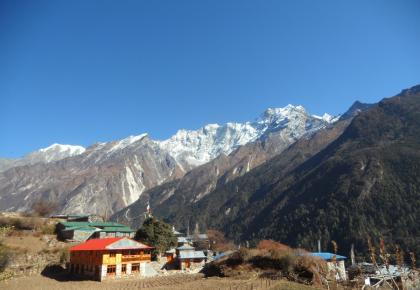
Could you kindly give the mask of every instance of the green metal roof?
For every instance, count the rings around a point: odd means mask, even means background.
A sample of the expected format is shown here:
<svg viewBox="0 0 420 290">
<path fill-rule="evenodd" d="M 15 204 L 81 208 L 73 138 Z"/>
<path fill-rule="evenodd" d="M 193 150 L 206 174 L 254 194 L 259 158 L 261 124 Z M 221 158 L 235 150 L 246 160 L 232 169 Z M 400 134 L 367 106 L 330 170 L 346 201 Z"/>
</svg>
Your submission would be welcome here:
<svg viewBox="0 0 420 290">
<path fill-rule="evenodd" d="M 66 227 L 71 227 L 112 227 L 128 227 L 125 225 L 113 222 L 62 222 L 60 223 Z"/>
<path fill-rule="evenodd" d="M 92 231 L 92 232 L 97 230 L 97 228 L 91 227 L 67 227 L 69 228 L 65 228 L 63 231 L 79 230 L 84 231 Z"/>
<path fill-rule="evenodd" d="M 97 230 L 99 231 L 97 232 L 135 232 L 135 231 L 128 227 L 106 227 L 102 229 Z"/>
<path fill-rule="evenodd" d="M 113 222 L 61 222 L 61 224 L 65 227 L 63 231 L 78 230 L 86 231 L 115 232 L 136 232 L 129 227 L 128 226 Z"/>
</svg>

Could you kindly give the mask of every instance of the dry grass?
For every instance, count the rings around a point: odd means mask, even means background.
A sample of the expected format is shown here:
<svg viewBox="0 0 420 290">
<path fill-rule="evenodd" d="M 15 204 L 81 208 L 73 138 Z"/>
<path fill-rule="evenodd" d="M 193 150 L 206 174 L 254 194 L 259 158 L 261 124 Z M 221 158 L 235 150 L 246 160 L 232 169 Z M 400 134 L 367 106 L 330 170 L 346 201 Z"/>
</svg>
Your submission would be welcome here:
<svg viewBox="0 0 420 290">
<path fill-rule="evenodd" d="M 3 239 L 3 243 L 10 248 L 16 251 L 26 252 L 31 253 L 38 253 L 46 249 L 46 245 L 42 238 L 36 236 L 31 233 L 22 233 L 19 235 L 14 235 L 6 237 Z M 54 235 L 49 237 L 54 238 Z"/>
<path fill-rule="evenodd" d="M 286 277 L 290 280 L 299 282 L 305 284 L 318 285 L 322 285 L 322 277 L 326 277 L 327 273 L 327 267 L 325 261 L 316 257 L 306 255 L 301 251 L 273 241 L 263 241 L 254 249 L 249 249 L 243 248 L 229 256 L 214 262 L 206 266 L 205 270 L 206 276 L 235 277 L 253 276 L 257 277 L 276 278 Z"/>
</svg>

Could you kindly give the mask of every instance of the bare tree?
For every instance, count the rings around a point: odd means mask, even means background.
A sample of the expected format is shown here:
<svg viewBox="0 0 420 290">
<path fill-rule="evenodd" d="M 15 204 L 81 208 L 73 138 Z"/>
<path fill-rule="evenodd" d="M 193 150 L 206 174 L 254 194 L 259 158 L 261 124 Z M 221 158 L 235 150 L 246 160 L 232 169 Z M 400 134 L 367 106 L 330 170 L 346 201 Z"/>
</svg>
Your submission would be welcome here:
<svg viewBox="0 0 420 290">
<path fill-rule="evenodd" d="M 33 203 L 32 208 L 32 210 L 33 214 L 34 214 L 41 217 L 47 217 L 57 209 L 57 204 L 54 202 L 48 200 L 42 199 L 39 200 Z"/>
</svg>

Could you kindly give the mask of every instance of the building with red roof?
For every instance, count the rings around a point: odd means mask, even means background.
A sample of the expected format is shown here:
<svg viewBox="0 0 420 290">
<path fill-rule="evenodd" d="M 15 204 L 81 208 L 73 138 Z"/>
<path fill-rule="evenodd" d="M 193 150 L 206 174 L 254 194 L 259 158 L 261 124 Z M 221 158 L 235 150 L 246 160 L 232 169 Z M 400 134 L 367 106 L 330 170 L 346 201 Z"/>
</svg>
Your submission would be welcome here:
<svg viewBox="0 0 420 290">
<path fill-rule="evenodd" d="M 126 237 L 117 237 L 115 238 L 95 239 L 89 240 L 83 243 L 74 246 L 70 248 L 70 262 L 69 269 L 71 274 L 88 277 L 101 281 L 105 279 L 132 276 L 141 276 L 145 270 L 146 263 L 151 261 L 151 250 L 154 248 Z"/>
</svg>

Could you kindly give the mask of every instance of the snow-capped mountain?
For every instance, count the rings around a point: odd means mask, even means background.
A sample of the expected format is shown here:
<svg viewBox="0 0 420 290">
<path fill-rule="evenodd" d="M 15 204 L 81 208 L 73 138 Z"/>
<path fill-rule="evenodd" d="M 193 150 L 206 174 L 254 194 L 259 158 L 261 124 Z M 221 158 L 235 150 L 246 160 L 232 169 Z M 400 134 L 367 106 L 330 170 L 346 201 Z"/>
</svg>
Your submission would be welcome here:
<svg viewBox="0 0 420 290">
<path fill-rule="evenodd" d="M 84 147 L 76 145 L 64 145 L 55 143 L 50 146 L 28 154 L 21 158 L 17 159 L 6 159 L 0 160 L 0 171 L 3 171 L 13 167 L 21 166 L 26 165 L 31 165 L 37 163 L 47 163 L 60 160 L 69 157 L 75 156 L 81 154 L 85 151 Z"/>
<path fill-rule="evenodd" d="M 26 156 L 26 159 L 30 159 L 31 163 L 40 162 L 46 162 L 46 163 L 54 161 L 81 154 L 85 151 L 84 147 L 76 145 L 64 145 L 55 143 L 50 146 L 46 148 L 41 149 Z"/>
<path fill-rule="evenodd" d="M 256 140 L 269 132 L 287 129 L 287 133 L 285 137 L 291 141 L 305 134 L 318 129 L 337 120 L 329 114 L 325 114 L 321 117 L 314 115 L 310 116 L 302 106 L 295 106 L 290 104 L 283 108 L 268 108 L 256 121 L 243 123 L 228 123 L 223 125 L 211 124 L 205 126 L 197 130 L 180 130 L 168 140 L 157 142 L 161 148 L 165 150 L 177 161 L 183 166 L 190 168 L 209 162 L 221 154 L 227 155 L 240 146 Z"/>
<path fill-rule="evenodd" d="M 228 123 L 223 125 L 211 124 L 196 130 L 181 130 L 167 140 L 151 140 L 147 134 L 131 136 L 121 140 L 95 144 L 87 148 L 76 146 L 55 144 L 27 155 L 23 159 L 27 160 L 24 165 L 20 159 L 7 169 L 0 173 L 0 210 L 28 210 L 33 202 L 40 199 L 48 199 L 57 202 L 57 211 L 68 213 L 87 213 L 110 214 L 136 201 L 143 192 L 169 181 L 180 178 L 192 169 L 222 156 L 215 169 L 218 173 L 225 164 L 231 164 L 233 172 L 230 176 L 233 178 L 280 152 L 301 137 L 310 134 L 328 125 L 332 119 L 313 116 L 307 113 L 303 107 L 289 105 L 283 108 L 267 109 L 256 121 L 243 123 Z M 253 153 L 252 146 L 231 156 L 227 156 L 245 145 L 259 140 L 260 144 L 257 151 Z M 224 162 L 225 158 L 241 159 L 241 161 Z M 245 169 L 233 168 L 235 164 Z M 211 189 L 206 189 L 203 195 Z M 271 140 L 265 144 L 266 139 Z"/>
</svg>

